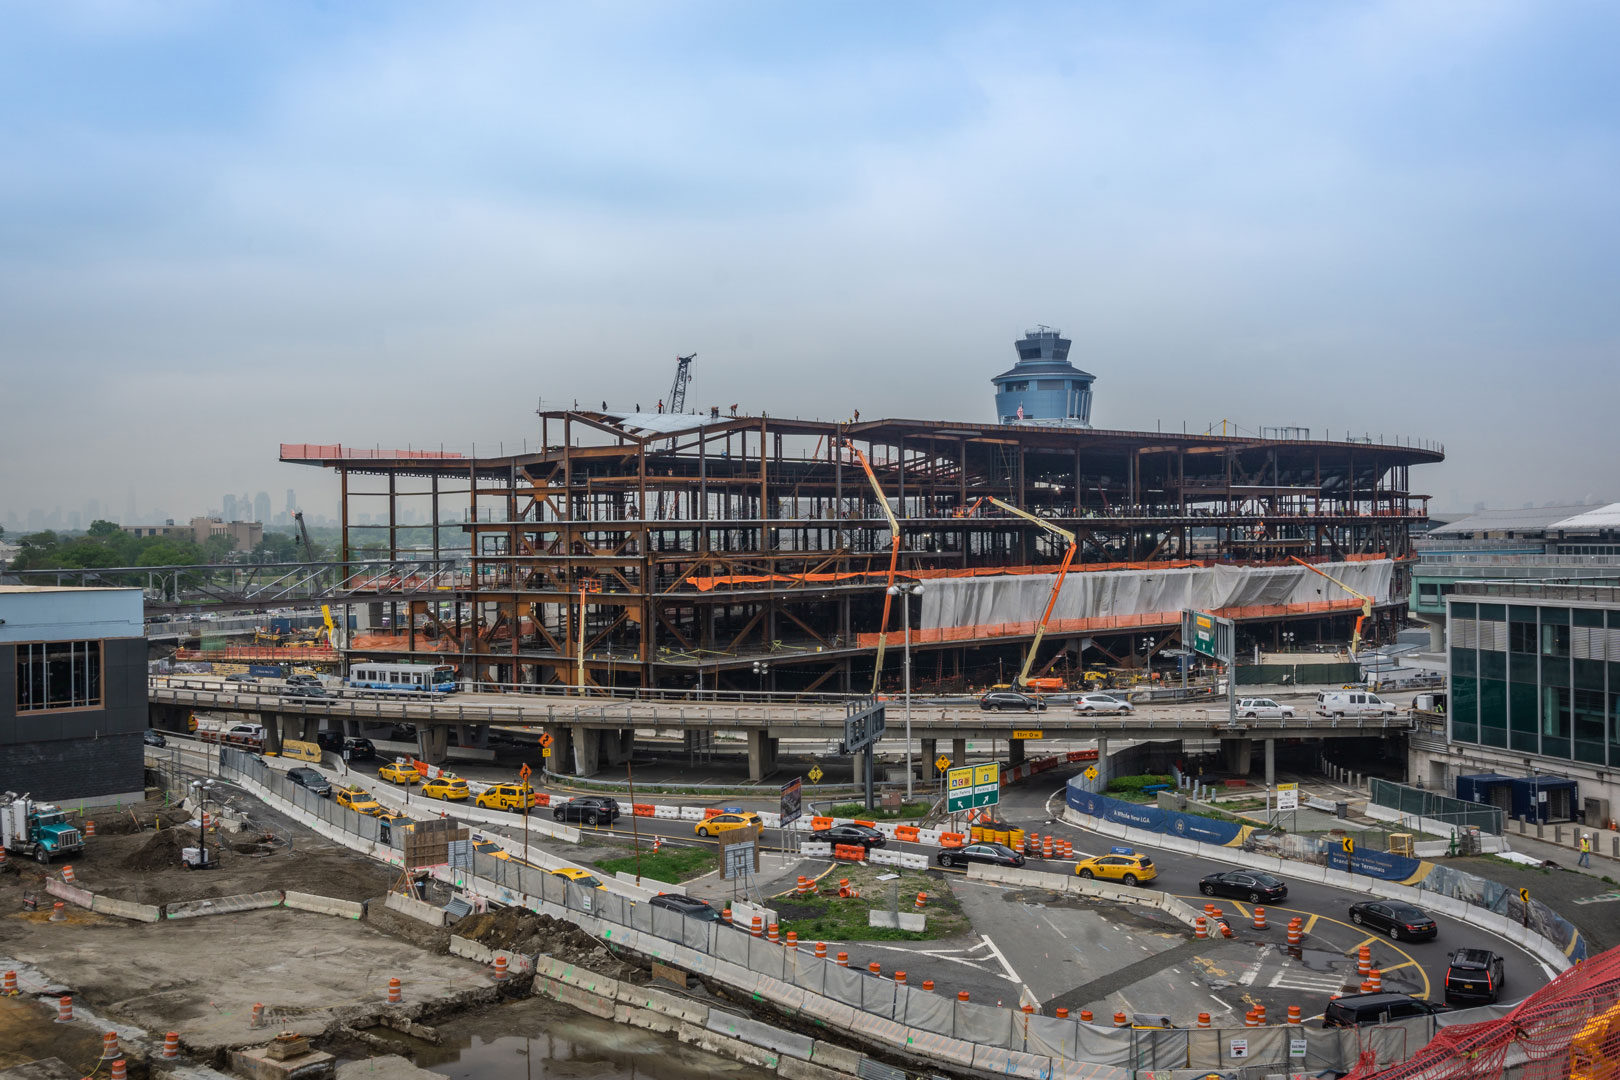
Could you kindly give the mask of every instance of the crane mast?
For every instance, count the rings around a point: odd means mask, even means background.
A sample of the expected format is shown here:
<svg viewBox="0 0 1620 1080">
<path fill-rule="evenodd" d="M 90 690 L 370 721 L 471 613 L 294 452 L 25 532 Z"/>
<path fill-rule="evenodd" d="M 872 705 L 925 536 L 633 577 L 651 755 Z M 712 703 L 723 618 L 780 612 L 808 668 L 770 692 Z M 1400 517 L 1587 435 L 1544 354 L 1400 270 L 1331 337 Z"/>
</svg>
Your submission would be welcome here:
<svg viewBox="0 0 1620 1080">
<path fill-rule="evenodd" d="M 1014 515 L 1027 520 L 1066 540 L 1068 545 L 1062 560 L 1046 605 L 1036 629 L 1035 635 L 1018 676 L 1016 684 L 1020 687 L 1028 687 L 1030 673 L 1067 573 L 1078 550 L 1076 534 L 992 496 L 983 496 L 962 516 L 970 516 L 983 502 L 988 502 Z"/>
<path fill-rule="evenodd" d="M 893 599 L 887 588 L 894 585 L 901 538 L 900 528 L 896 517 L 890 508 L 885 494 L 866 456 L 850 440 L 844 439 L 842 445 L 856 456 L 876 496 L 879 506 L 888 520 L 891 530 L 891 554 L 887 574 L 883 608 L 871 693 L 877 693 L 885 656 L 887 631 Z"/>
<path fill-rule="evenodd" d="M 1355 658 L 1359 652 L 1362 641 L 1363 628 L 1372 616 L 1374 603 L 1373 598 L 1354 589 L 1332 575 L 1296 556 L 1289 556 L 1290 560 L 1325 578 L 1362 602 L 1362 610 L 1355 623 L 1349 649 L 1351 658 Z"/>
<path fill-rule="evenodd" d="M 677 357 L 677 369 L 668 400 L 668 413 L 681 413 L 685 411 L 686 393 L 691 378 L 690 367 L 697 354 Z"/>
</svg>

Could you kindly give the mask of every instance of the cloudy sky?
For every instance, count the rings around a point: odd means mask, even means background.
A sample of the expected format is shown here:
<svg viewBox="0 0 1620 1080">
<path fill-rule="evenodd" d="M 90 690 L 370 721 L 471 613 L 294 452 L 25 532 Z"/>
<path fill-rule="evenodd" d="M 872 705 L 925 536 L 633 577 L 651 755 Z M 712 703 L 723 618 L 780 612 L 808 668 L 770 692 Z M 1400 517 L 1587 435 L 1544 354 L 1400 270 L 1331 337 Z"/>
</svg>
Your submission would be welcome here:
<svg viewBox="0 0 1620 1080">
<path fill-rule="evenodd" d="M 1256 4 L 702 3 L 537 4 L 0 2 L 0 386 L 0 515 L 86 504 L 182 516 L 220 505 L 220 493 L 297 488 L 308 511 L 334 513 L 333 488 L 320 474 L 275 462 L 278 441 L 506 447 L 535 437 L 535 399 L 650 404 L 668 389 L 675 354 L 697 351 L 695 399 L 776 414 L 991 419 L 990 376 L 1010 365 L 1013 339 L 1038 322 L 1062 327 L 1096 382 L 1098 427 L 1293 425 L 1443 440 L 1451 460 L 1415 475 L 1442 508 L 1615 498 L 1620 378 L 1619 9 L 1609 2 Z"/>
</svg>

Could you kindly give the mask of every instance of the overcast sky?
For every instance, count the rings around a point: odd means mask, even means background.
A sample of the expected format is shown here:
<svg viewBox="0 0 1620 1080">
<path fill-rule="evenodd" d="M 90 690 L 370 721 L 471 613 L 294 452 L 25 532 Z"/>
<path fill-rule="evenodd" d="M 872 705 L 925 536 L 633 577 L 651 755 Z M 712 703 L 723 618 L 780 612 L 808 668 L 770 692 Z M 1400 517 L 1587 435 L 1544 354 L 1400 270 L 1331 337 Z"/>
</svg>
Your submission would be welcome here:
<svg viewBox="0 0 1620 1080">
<path fill-rule="evenodd" d="M 278 441 L 490 448 L 536 437 L 536 398 L 649 405 L 668 391 L 675 355 L 696 351 L 695 402 L 789 415 L 992 419 L 991 377 L 1013 362 L 1012 339 L 1039 322 L 1061 327 L 1097 383 L 1093 420 L 1101 428 L 1293 425 L 1440 439 L 1451 460 L 1413 475 L 1443 509 L 1618 498 L 1620 195 L 1620 8 L 1610 2 L 1179 4 L 628 3 L 614 4 L 65 2 L 0 5 L 0 374 L 0 515 L 56 506 L 201 512 L 227 492 L 297 489 L 307 511 L 335 513 L 335 487 L 316 471 L 276 463 Z"/>
</svg>

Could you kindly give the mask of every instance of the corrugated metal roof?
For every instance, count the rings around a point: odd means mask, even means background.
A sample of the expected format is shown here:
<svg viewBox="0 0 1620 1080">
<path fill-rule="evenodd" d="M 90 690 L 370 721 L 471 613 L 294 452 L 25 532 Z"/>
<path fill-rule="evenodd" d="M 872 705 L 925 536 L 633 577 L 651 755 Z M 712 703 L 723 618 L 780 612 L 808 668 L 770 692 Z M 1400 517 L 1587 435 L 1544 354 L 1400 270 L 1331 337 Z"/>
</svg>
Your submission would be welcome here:
<svg viewBox="0 0 1620 1080">
<path fill-rule="evenodd" d="M 1544 531 L 1555 527 L 1555 524 L 1591 508 L 1583 504 L 1557 506 L 1486 510 L 1429 530 L 1427 536 L 1455 535 L 1505 531 L 1522 532 Z"/>
<path fill-rule="evenodd" d="M 1568 531 L 1591 531 L 1620 528 L 1620 503 L 1613 503 L 1575 515 L 1554 523 L 1553 528 Z"/>
</svg>

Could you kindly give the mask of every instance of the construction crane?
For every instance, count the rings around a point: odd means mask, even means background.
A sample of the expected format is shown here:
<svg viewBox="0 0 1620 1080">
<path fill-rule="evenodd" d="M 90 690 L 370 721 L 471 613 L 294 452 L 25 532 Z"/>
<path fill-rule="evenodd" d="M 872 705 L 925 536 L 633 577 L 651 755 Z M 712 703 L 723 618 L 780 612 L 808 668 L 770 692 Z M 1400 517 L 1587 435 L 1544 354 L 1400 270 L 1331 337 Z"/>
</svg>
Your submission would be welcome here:
<svg viewBox="0 0 1620 1080">
<path fill-rule="evenodd" d="M 1361 614 L 1356 619 L 1349 650 L 1352 660 L 1358 654 L 1362 640 L 1363 629 L 1372 616 L 1374 603 L 1373 598 L 1352 588 L 1337 578 L 1327 573 L 1316 566 L 1296 556 L 1289 556 L 1290 560 L 1325 578 L 1362 602 Z"/>
<path fill-rule="evenodd" d="M 1014 515 L 1027 520 L 1065 539 L 1068 545 L 1062 560 L 1046 605 L 1016 683 L 1019 687 L 1024 688 L 1030 685 L 1029 673 L 1033 665 L 1067 573 L 1078 550 L 1078 542 L 1075 534 L 1037 516 L 992 496 L 983 496 L 961 516 L 971 516 L 984 502 L 988 502 Z"/>
<path fill-rule="evenodd" d="M 901 537 L 899 524 L 889 505 L 887 498 L 867 458 L 850 440 L 844 439 L 843 446 L 854 454 L 861 465 L 876 496 L 878 504 L 887 518 L 891 529 L 891 555 L 887 574 L 886 587 L 893 587 L 895 581 Z M 877 694 L 885 655 L 887 630 L 892 604 L 892 594 L 886 589 L 871 692 Z"/>
<path fill-rule="evenodd" d="M 307 561 L 311 563 L 318 562 L 314 549 L 311 538 L 304 520 L 301 510 L 294 510 L 294 519 L 298 529 Z"/>
<path fill-rule="evenodd" d="M 668 400 L 668 413 L 684 413 L 687 388 L 691 379 L 690 367 L 697 353 L 677 357 L 677 369 Z"/>
</svg>

